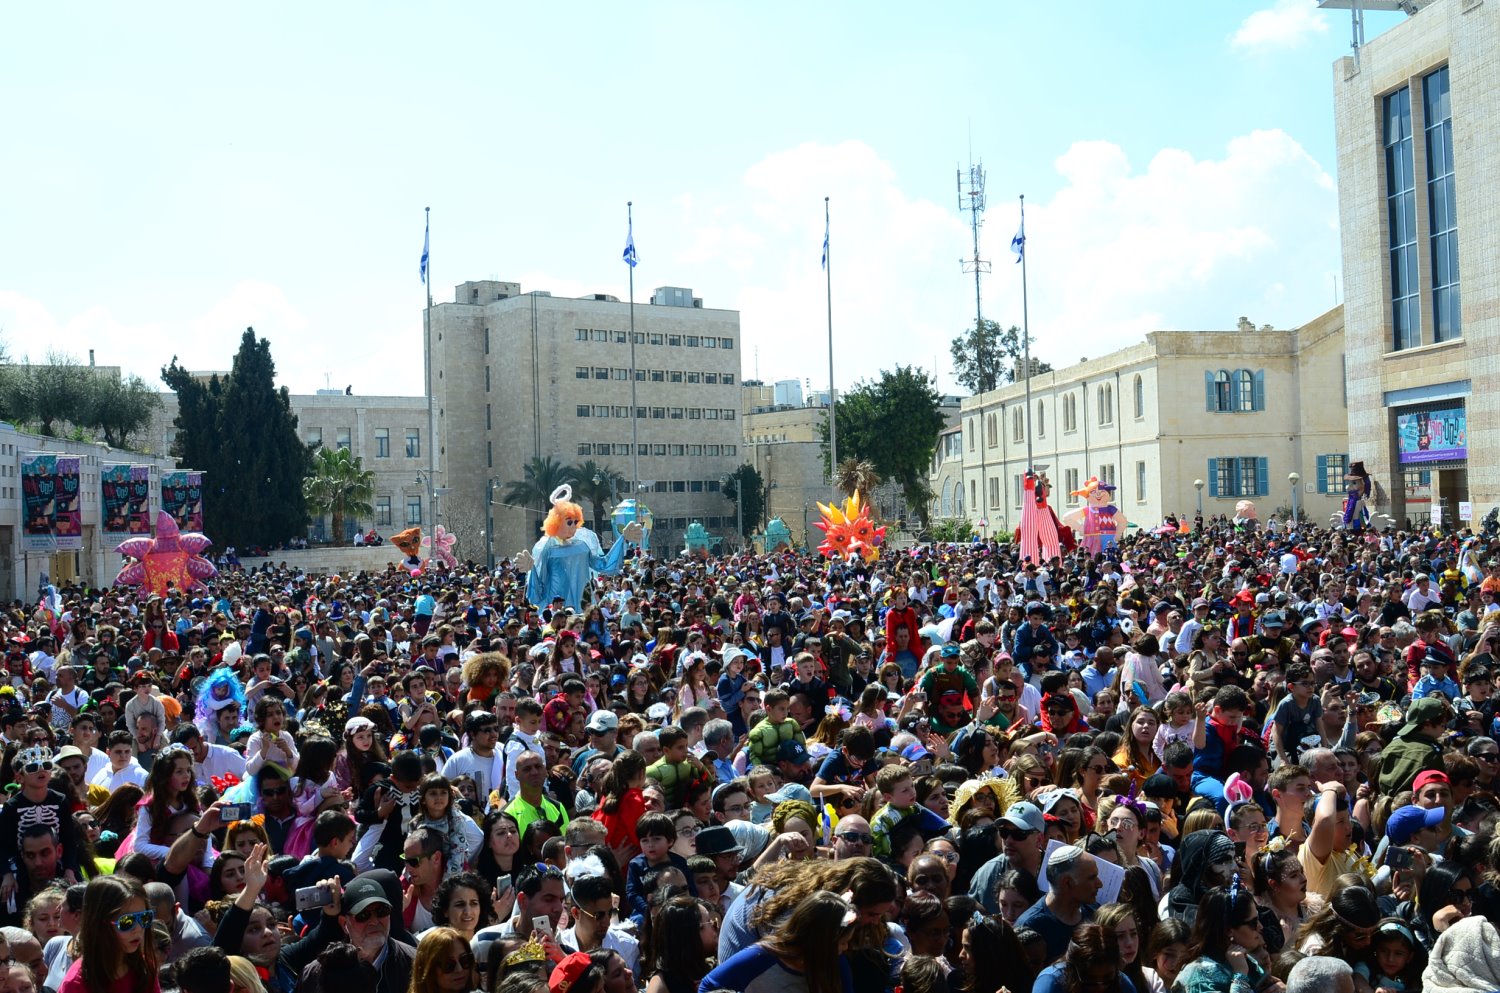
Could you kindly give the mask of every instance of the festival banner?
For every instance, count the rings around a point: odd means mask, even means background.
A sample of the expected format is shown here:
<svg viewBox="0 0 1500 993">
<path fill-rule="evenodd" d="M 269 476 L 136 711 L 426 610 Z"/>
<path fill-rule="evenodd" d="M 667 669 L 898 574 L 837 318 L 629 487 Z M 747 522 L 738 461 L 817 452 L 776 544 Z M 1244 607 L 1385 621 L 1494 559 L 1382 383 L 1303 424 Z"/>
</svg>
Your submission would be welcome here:
<svg viewBox="0 0 1500 993">
<path fill-rule="evenodd" d="M 53 533 L 56 549 L 60 551 L 77 551 L 83 549 L 82 514 L 81 499 L 82 495 L 81 480 L 82 459 L 78 456 L 62 455 L 56 458 L 54 469 L 54 492 Z"/>
<path fill-rule="evenodd" d="M 161 511 L 167 513 L 177 524 L 180 530 L 185 529 L 184 513 L 188 495 L 188 473 L 184 471 L 176 471 L 161 474 Z"/>
<path fill-rule="evenodd" d="M 113 550 L 129 536 L 132 465 L 106 462 L 100 468 L 102 539 L 105 549 Z"/>
<path fill-rule="evenodd" d="M 187 493 L 184 506 L 184 519 L 180 524 L 180 530 L 187 532 L 202 532 L 204 527 L 203 504 L 203 472 L 190 470 L 188 474 Z"/>
<path fill-rule="evenodd" d="M 57 548 L 53 530 L 56 455 L 42 453 L 23 453 L 20 460 L 23 499 L 22 546 L 24 550 L 50 552 Z"/>
<path fill-rule="evenodd" d="M 1419 465 L 1423 463 L 1466 460 L 1467 451 L 1466 409 L 1461 407 L 1432 411 L 1397 414 L 1398 463 L 1402 465 Z"/>
<path fill-rule="evenodd" d="M 148 465 L 131 465 L 130 469 L 129 482 L 129 501 L 127 511 L 127 529 L 130 536 L 151 536 L 150 481 L 152 468 Z"/>
</svg>

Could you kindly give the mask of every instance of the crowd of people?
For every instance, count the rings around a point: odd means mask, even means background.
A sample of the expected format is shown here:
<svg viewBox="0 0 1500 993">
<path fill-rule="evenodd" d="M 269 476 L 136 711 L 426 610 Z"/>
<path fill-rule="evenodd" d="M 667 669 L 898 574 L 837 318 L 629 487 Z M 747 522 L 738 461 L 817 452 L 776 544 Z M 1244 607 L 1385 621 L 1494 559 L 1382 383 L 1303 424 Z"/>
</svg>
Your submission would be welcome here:
<svg viewBox="0 0 1500 993">
<path fill-rule="evenodd" d="M 527 603 L 525 577 L 508 564 L 332 576 L 233 570 L 190 592 L 63 587 L 51 608 L 18 603 L 0 620 L 8 678 L 0 689 L 0 993 L 224 993 L 375 990 L 379 993 L 855 993 L 1208 993 L 1456 993 L 1500 990 L 1500 734 L 1493 680 L 1500 656 L 1500 539 L 1477 537 L 1464 547 L 1489 575 L 1460 568 L 1460 534 L 1245 527 L 1213 520 L 1174 534 L 1137 534 L 1103 553 L 1024 562 L 1010 544 L 925 545 L 844 563 L 793 552 L 666 560 L 635 552 L 617 576 L 596 576 L 582 605 Z"/>
</svg>

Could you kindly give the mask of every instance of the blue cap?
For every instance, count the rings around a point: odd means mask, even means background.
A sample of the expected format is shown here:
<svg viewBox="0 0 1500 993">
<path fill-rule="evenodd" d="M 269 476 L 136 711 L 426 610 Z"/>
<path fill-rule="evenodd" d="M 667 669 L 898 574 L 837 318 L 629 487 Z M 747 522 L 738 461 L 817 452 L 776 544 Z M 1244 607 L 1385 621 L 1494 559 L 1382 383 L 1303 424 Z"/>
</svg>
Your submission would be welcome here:
<svg viewBox="0 0 1500 993">
<path fill-rule="evenodd" d="M 1387 822 L 1386 834 L 1391 843 L 1397 845 L 1406 845 L 1418 831 L 1437 827 L 1442 823 L 1446 815 L 1442 808 L 1427 809 L 1416 805 L 1407 805 L 1393 812 Z"/>
<path fill-rule="evenodd" d="M 943 658 L 956 658 L 960 656 L 960 645 L 950 642 L 941 647 L 939 654 Z"/>
</svg>

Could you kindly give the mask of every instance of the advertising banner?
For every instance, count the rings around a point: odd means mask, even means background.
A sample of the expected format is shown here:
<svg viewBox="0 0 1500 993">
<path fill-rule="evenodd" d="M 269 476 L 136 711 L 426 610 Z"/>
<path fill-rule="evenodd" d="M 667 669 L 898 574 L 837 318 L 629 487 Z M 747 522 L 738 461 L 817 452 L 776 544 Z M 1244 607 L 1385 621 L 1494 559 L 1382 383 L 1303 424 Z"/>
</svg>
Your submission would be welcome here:
<svg viewBox="0 0 1500 993">
<path fill-rule="evenodd" d="M 54 465 L 54 505 L 52 530 L 56 551 L 77 551 L 83 548 L 81 475 L 82 461 L 81 456 L 61 455 L 56 457 Z"/>
<path fill-rule="evenodd" d="M 129 537 L 131 486 L 132 468 L 131 464 L 105 463 L 100 468 L 102 539 L 105 548 L 112 550 Z"/>
<path fill-rule="evenodd" d="M 129 486 L 129 502 L 127 512 L 127 525 L 129 536 L 151 536 L 150 489 L 151 467 L 147 465 L 132 465 L 130 469 Z"/>
<path fill-rule="evenodd" d="M 180 530 L 190 532 L 202 532 L 204 527 L 203 502 L 203 472 L 190 470 L 188 474 L 187 493 L 184 505 L 185 520 L 180 521 Z"/>
<path fill-rule="evenodd" d="M 1425 463 L 1464 460 L 1467 454 L 1466 411 L 1463 407 L 1442 410 L 1397 414 L 1398 463 L 1404 465 L 1419 465 Z"/>
<path fill-rule="evenodd" d="M 57 456 L 43 453 L 23 453 L 20 460 L 23 505 L 22 544 L 23 550 L 50 552 L 56 548 L 53 526 L 55 503 L 54 499 L 56 482 L 54 473 Z"/>
<path fill-rule="evenodd" d="M 161 474 L 161 511 L 165 512 L 177 523 L 180 530 L 185 530 L 184 511 L 188 494 L 188 473 L 184 471 L 176 471 Z"/>
</svg>

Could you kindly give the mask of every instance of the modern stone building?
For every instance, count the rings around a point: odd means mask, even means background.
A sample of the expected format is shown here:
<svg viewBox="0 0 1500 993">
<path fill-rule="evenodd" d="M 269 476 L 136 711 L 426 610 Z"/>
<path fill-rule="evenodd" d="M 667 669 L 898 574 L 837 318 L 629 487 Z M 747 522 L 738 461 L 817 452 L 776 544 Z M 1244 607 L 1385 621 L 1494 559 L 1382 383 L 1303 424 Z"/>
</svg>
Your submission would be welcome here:
<svg viewBox="0 0 1500 993">
<path fill-rule="evenodd" d="M 437 408 L 439 481 L 447 490 L 443 513 L 484 519 L 492 483 L 495 501 L 490 536 L 497 559 L 530 547 L 538 537 L 539 514 L 501 503 L 504 487 L 521 478 L 531 459 L 550 457 L 568 466 L 589 459 L 620 474 L 628 483 L 618 497 L 627 498 L 633 463 L 639 464 L 640 496 L 655 516 L 654 548 L 678 550 L 687 525 L 697 519 L 714 534 L 728 534 L 734 527 L 734 506 L 721 493 L 721 483 L 741 462 L 739 313 L 707 307 L 686 288 L 662 287 L 634 307 L 634 342 L 629 304 L 603 293 L 584 298 L 556 298 L 543 291 L 523 292 L 517 282 L 477 281 L 457 285 L 453 302 L 434 303 L 430 328 Z"/>
<path fill-rule="evenodd" d="M 1436 509 L 1451 526 L 1467 503 L 1476 521 L 1500 502 L 1500 461 L 1482 456 L 1500 444 L 1500 212 L 1494 192 L 1500 188 L 1500 4 L 1493 0 L 1434 0 L 1333 66 L 1347 349 L 1351 457 L 1363 460 L 1390 499 L 1389 512 L 1398 520 L 1427 518 Z"/>
<path fill-rule="evenodd" d="M 1168 512 L 1191 519 L 1201 502 L 1204 515 L 1233 515 L 1238 500 L 1253 499 L 1262 519 L 1290 512 L 1295 484 L 1298 510 L 1315 520 L 1326 520 L 1342 503 L 1348 454 L 1343 366 L 1344 335 L 1340 309 L 1335 308 L 1296 330 L 1259 329 L 1243 318 L 1232 332 L 1153 332 L 1143 343 L 1031 378 L 1032 465 L 1045 471 L 1054 486 L 1053 506 L 1061 516 L 1080 504 L 1070 493 L 1092 475 L 1117 486 L 1115 501 L 1130 523 L 1154 528 Z M 1027 467 L 1025 385 L 1018 383 L 962 401 L 962 476 L 954 474 L 944 461 L 935 465 L 932 480 L 939 508 L 959 509 L 986 536 L 1010 533 L 1019 523 L 1023 474 Z"/>
</svg>

